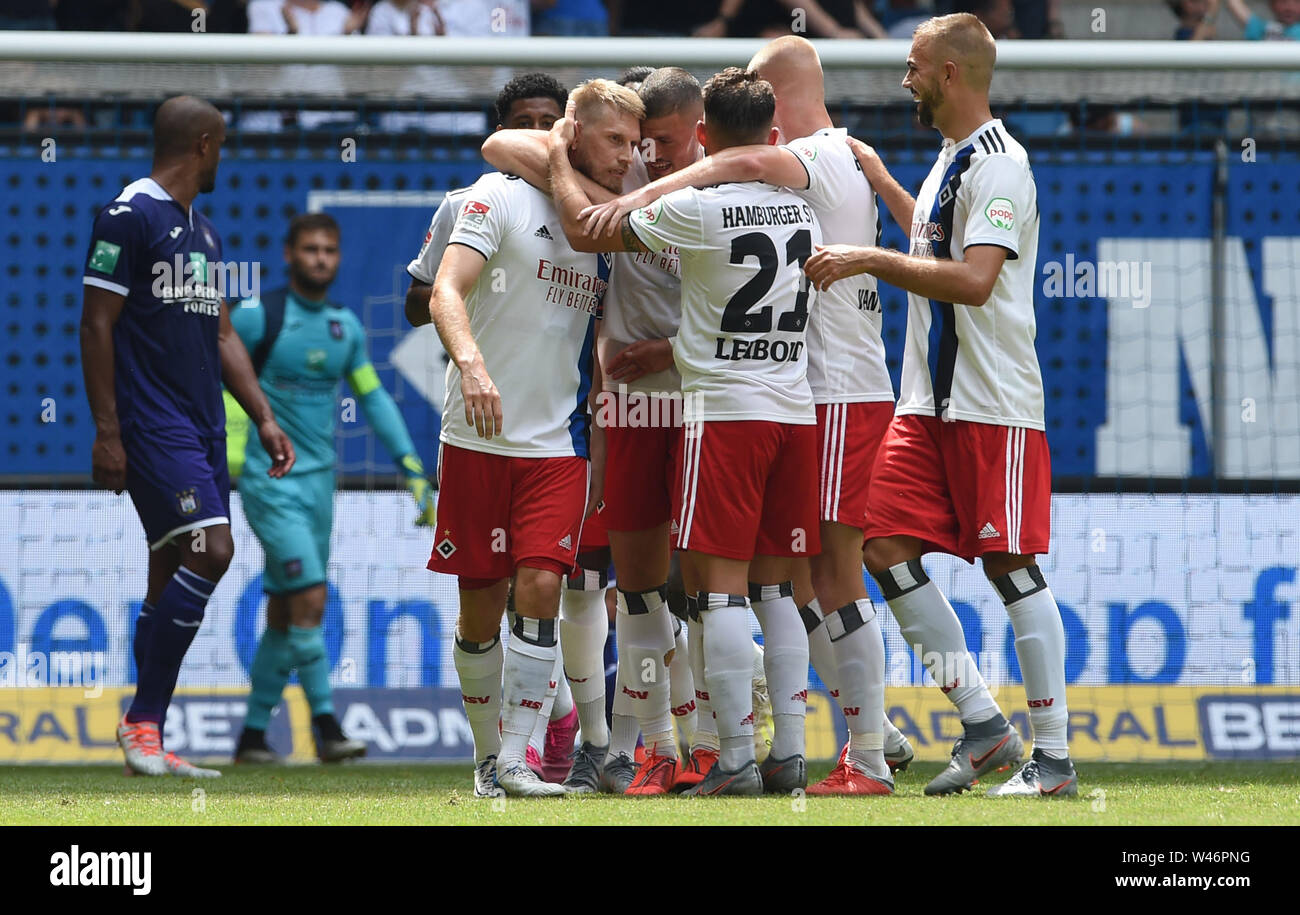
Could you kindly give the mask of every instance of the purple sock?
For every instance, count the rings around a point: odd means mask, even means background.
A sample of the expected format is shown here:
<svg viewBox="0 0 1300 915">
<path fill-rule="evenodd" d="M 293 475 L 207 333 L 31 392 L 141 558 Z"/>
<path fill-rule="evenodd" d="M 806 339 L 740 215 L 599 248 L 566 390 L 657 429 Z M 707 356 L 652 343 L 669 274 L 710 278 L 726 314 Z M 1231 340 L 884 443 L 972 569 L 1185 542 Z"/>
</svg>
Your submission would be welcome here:
<svg viewBox="0 0 1300 915">
<path fill-rule="evenodd" d="M 182 661 L 203 619 L 205 607 L 216 585 L 182 566 L 166 585 L 153 614 L 152 635 L 141 653 L 136 694 L 126 717 L 130 722 L 149 721 L 161 724 L 178 677 Z"/>
<path fill-rule="evenodd" d="M 138 682 L 139 673 L 146 655 L 147 646 L 152 636 L 154 616 L 156 612 L 155 608 L 146 600 L 141 603 L 135 622 L 132 646 L 132 654 L 135 671 L 135 678 Z"/>
</svg>

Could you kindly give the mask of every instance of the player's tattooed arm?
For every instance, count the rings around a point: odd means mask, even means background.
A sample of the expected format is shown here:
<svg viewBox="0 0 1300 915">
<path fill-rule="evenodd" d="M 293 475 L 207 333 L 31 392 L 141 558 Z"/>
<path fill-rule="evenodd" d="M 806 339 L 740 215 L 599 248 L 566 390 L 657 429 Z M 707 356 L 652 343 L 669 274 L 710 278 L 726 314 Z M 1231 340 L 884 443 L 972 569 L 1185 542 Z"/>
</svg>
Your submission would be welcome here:
<svg viewBox="0 0 1300 915">
<path fill-rule="evenodd" d="M 297 459 L 291 441 L 279 426 L 254 370 L 248 352 L 239 336 L 234 330 L 226 303 L 222 300 L 218 331 L 218 342 L 223 382 L 257 428 L 260 441 L 273 460 L 267 474 L 274 478 L 284 477 Z"/>
<path fill-rule="evenodd" d="M 872 188 L 883 200 L 897 224 L 906 232 L 910 231 L 916 201 L 890 174 L 872 147 L 855 138 L 849 137 L 847 142 Z"/>
<path fill-rule="evenodd" d="M 967 247 L 964 261 L 915 256 L 874 246 L 863 247 L 844 245 L 819 246 L 805 264 L 805 272 L 818 290 L 824 291 L 834 282 L 849 276 L 868 273 L 889 284 L 934 300 L 975 307 L 983 306 L 988 300 L 1008 251 L 1000 246 L 980 244 Z"/>
<path fill-rule="evenodd" d="M 624 216 L 650 204 L 661 197 L 687 187 L 702 188 L 729 182 L 760 181 L 775 186 L 804 189 L 809 185 L 808 172 L 792 151 L 771 145 L 750 145 L 726 149 L 604 204 L 597 204 L 586 208 L 579 215 L 588 236 L 615 235 Z"/>
<path fill-rule="evenodd" d="M 503 417 L 501 397 L 490 376 L 471 330 L 464 299 L 477 281 L 487 261 L 480 252 L 464 244 L 454 243 L 448 245 L 435 280 L 430 305 L 430 315 L 446 351 L 459 369 L 466 421 L 481 438 L 489 439 L 503 431 Z"/>
<path fill-rule="evenodd" d="M 83 309 L 80 328 L 80 340 L 85 388 L 96 430 L 92 451 L 92 475 L 95 482 L 118 493 L 125 487 L 126 471 L 126 458 L 120 435 L 120 429 L 115 397 L 113 329 L 119 317 L 125 301 L 124 295 L 88 284 L 84 288 Z"/>
<path fill-rule="evenodd" d="M 529 184 L 547 194 L 552 193 L 548 159 L 548 131 L 517 129 L 503 129 L 495 132 L 487 138 L 482 147 L 482 155 L 487 162 L 504 173 L 517 175 Z M 583 175 L 577 173 L 577 180 L 592 201 L 603 202 L 613 199 L 614 195 Z"/>
</svg>

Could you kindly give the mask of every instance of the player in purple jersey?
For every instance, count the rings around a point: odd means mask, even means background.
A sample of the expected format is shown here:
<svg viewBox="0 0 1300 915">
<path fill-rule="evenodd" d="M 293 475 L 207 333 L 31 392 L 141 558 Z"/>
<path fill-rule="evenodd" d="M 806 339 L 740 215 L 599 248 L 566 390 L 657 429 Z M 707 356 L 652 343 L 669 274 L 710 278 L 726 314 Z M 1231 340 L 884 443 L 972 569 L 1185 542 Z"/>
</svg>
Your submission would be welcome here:
<svg viewBox="0 0 1300 915">
<path fill-rule="evenodd" d="M 81 343 L 86 390 L 97 431 L 92 453 L 94 481 L 118 493 L 127 489 L 144 527 L 149 546 L 148 591 L 135 626 L 133 648 L 138 674 L 136 694 L 117 731 L 129 771 L 141 775 L 219 776 L 219 771 L 196 767 L 163 748 L 161 728 L 186 653 L 203 618 L 205 605 L 232 558 L 222 380 L 251 418 L 273 463 L 267 474 L 281 478 L 295 462 L 292 444 L 277 424 L 214 280 L 223 273 L 221 240 L 211 222 L 192 205 L 197 194 L 213 191 L 226 126 L 219 110 L 199 99 L 183 95 L 163 102 L 155 118 L 151 176 L 130 183 L 95 219 L 85 272 Z"/>
</svg>

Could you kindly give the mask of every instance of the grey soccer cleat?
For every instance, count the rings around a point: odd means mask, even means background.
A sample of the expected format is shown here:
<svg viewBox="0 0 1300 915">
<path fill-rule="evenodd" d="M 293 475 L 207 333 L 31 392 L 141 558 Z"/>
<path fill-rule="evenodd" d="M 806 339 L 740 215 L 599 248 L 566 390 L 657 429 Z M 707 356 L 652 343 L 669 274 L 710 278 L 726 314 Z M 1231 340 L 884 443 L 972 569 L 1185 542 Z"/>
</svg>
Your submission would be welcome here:
<svg viewBox="0 0 1300 915">
<path fill-rule="evenodd" d="M 756 763 L 752 760 L 736 770 L 728 771 L 723 769 L 720 763 L 716 763 L 702 781 L 694 788 L 685 793 L 688 795 L 700 797 L 729 795 L 750 796 L 760 796 L 764 790 L 764 783 Z"/>
<path fill-rule="evenodd" d="M 973 737 L 964 735 L 955 742 L 950 761 L 947 767 L 926 786 L 924 793 L 928 796 L 960 793 L 971 789 L 981 776 L 990 772 L 1003 770 L 1020 760 L 1023 754 L 1023 741 L 1013 726 L 1006 722 L 1004 730 L 988 737 Z"/>
<path fill-rule="evenodd" d="M 566 793 L 580 794 L 600 792 L 602 786 L 602 772 L 608 745 L 596 746 L 585 740 L 573 753 L 571 757 L 573 761 L 568 775 L 559 787 Z"/>
<path fill-rule="evenodd" d="M 639 769 L 634 760 L 623 754 L 618 754 L 605 760 L 599 783 L 599 790 L 609 794 L 623 795 L 630 786 Z"/>
<path fill-rule="evenodd" d="M 156 722 L 129 722 L 123 717 L 117 729 L 117 741 L 123 750 L 125 758 L 127 775 L 162 776 L 172 774 L 171 770 L 164 758 L 159 727 Z"/>
<path fill-rule="evenodd" d="M 474 797 L 505 797 L 505 792 L 497 782 L 496 756 L 492 755 L 487 757 L 476 766 L 474 777 Z"/>
<path fill-rule="evenodd" d="M 993 797 L 1027 796 L 1032 797 L 1059 797 L 1076 796 L 1078 791 L 1077 773 L 1069 759 L 1060 760 L 1049 758 L 1036 749 L 1031 757 L 1008 781 L 989 790 L 986 796 Z"/>
<path fill-rule="evenodd" d="M 283 759 L 269 748 L 265 740 L 265 732 L 260 730 L 246 728 L 241 732 L 234 758 L 235 764 L 274 765 L 284 763 Z"/>
<path fill-rule="evenodd" d="M 563 786 L 544 781 L 520 759 L 497 770 L 497 782 L 507 795 L 518 797 L 550 797 L 563 796 L 566 792 Z"/>
<path fill-rule="evenodd" d="M 893 748 L 886 747 L 884 753 L 884 759 L 890 770 L 891 774 L 906 770 L 914 758 L 913 748 L 909 741 L 904 737 L 900 746 Z"/>
<path fill-rule="evenodd" d="M 807 788 L 807 772 L 805 756 L 796 754 L 778 761 L 769 755 L 759 767 L 764 793 L 787 794 Z"/>
</svg>

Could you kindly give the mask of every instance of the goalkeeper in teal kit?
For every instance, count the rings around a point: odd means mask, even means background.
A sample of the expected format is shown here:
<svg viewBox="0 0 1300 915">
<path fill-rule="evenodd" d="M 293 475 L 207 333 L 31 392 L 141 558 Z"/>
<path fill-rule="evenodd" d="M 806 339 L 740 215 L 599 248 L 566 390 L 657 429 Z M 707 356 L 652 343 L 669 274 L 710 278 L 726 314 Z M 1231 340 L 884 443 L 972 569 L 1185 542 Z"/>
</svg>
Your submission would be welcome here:
<svg viewBox="0 0 1300 915">
<path fill-rule="evenodd" d="M 338 382 L 345 378 L 377 435 L 396 460 L 419 509 L 416 524 L 431 525 L 434 512 L 431 488 L 396 404 L 382 386 L 367 355 L 365 332 L 354 312 L 325 299 L 340 262 L 339 225 L 325 213 L 297 215 L 290 223 L 285 248 L 291 286 L 242 302 L 231 314 L 232 324 L 249 351 L 262 386 L 299 458 L 291 473 L 278 480 L 265 475 L 271 460 L 257 439 L 240 434 L 238 414 L 233 414 L 227 430 L 232 476 L 243 471 L 239 486 L 244 512 L 266 555 L 264 589 L 268 595 L 267 624 L 253 661 L 247 714 L 235 756 L 237 762 L 279 762 L 264 740 L 266 729 L 292 670 L 296 670 L 310 706 L 318 757 L 327 763 L 364 755 L 365 744 L 347 738 L 335 717 L 329 680 L 330 666 L 322 630 L 335 483 L 335 421 L 339 413 Z"/>
</svg>

